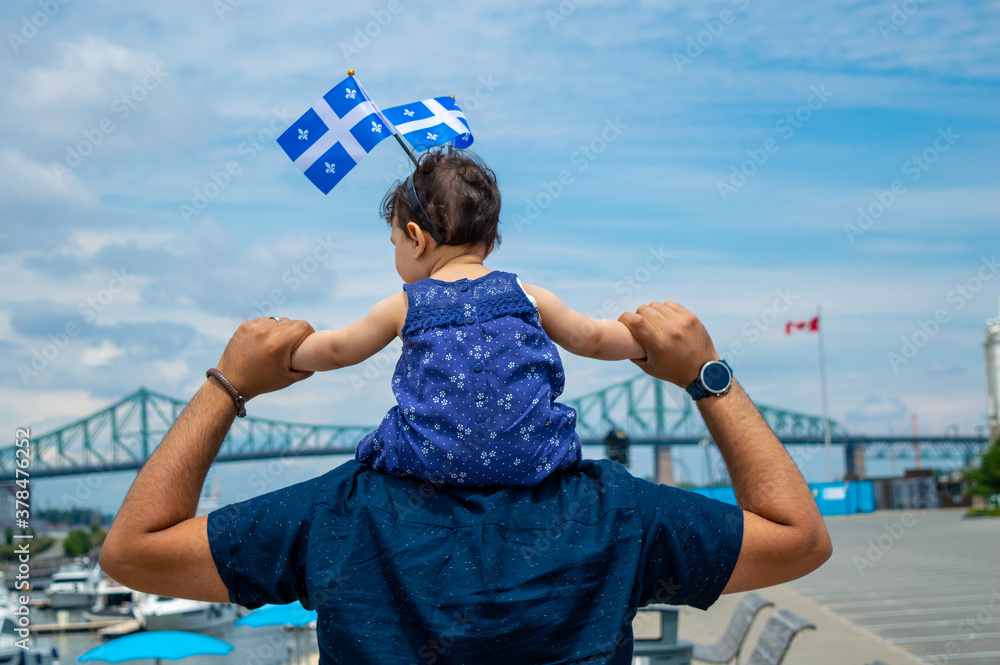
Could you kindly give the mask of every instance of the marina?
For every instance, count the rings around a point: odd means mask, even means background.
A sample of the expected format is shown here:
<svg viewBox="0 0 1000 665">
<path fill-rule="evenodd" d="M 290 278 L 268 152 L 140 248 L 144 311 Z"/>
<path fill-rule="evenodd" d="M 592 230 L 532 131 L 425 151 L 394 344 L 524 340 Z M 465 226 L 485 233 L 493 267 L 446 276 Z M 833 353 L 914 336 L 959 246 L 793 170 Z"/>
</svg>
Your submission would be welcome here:
<svg viewBox="0 0 1000 665">
<path fill-rule="evenodd" d="M 273 665 L 296 663 L 315 655 L 316 645 L 315 630 L 307 626 L 300 628 L 280 626 L 235 626 L 235 621 L 250 611 L 229 603 L 213 603 L 172 598 L 136 592 L 110 579 L 88 561 L 75 560 L 53 569 L 47 583 L 43 577 L 29 593 L 29 614 L 31 634 L 31 661 L 37 665 L 69 664 L 88 651 L 115 638 L 143 631 L 177 630 L 202 633 L 234 645 L 233 651 L 223 656 L 191 656 L 184 660 L 192 665 L 224 664 Z M 0 631 L 0 662 L 16 662 L 23 650 L 14 643 L 16 617 L 8 588 L 7 595 L 0 603 L 0 621 L 12 624 Z M 90 597 L 85 605 L 83 597 Z"/>
</svg>

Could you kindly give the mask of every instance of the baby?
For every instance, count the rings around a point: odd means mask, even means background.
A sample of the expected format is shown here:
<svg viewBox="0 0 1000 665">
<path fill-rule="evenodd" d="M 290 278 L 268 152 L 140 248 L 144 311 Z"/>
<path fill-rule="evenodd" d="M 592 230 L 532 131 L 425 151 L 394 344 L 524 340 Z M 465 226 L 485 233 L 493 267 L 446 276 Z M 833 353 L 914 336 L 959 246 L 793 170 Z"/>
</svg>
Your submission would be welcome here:
<svg viewBox="0 0 1000 665">
<path fill-rule="evenodd" d="M 379 427 L 360 441 L 356 459 L 390 475 L 419 477 L 431 483 L 465 486 L 535 485 L 555 470 L 569 468 L 581 458 L 581 444 L 575 429 L 576 411 L 556 401 L 564 387 L 564 374 L 556 344 L 577 355 L 607 360 L 643 358 L 646 352 L 623 324 L 612 320 L 596 320 L 569 309 L 550 290 L 523 283 L 512 273 L 487 269 L 483 262 L 499 242 L 500 196 L 494 173 L 469 152 L 446 149 L 425 153 L 411 178 L 387 192 L 380 212 L 390 227 L 397 272 L 405 283 L 402 291 L 379 301 L 364 318 L 343 328 L 312 333 L 291 355 L 293 370 L 324 371 L 354 365 L 377 353 L 399 335 L 404 346 L 391 383 L 398 403 L 385 416 Z"/>
</svg>

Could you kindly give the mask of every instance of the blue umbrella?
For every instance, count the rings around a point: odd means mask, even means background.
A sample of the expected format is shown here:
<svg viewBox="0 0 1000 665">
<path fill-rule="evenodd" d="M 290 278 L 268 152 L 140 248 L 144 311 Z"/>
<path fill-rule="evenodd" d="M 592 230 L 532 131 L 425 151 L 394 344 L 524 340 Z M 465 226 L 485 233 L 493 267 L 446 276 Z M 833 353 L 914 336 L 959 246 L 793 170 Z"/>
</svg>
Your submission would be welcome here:
<svg viewBox="0 0 1000 665">
<path fill-rule="evenodd" d="M 305 609 L 299 600 L 287 605 L 265 605 L 236 621 L 235 625 L 257 627 L 280 625 L 290 625 L 296 628 L 295 637 L 297 656 L 296 660 L 300 662 L 302 649 L 301 647 L 298 628 L 317 620 L 318 615 L 316 611 Z"/>
<path fill-rule="evenodd" d="M 290 625 L 298 627 L 306 625 L 317 620 L 317 612 L 312 610 L 306 610 L 298 600 L 293 603 L 285 605 L 265 605 L 253 611 L 246 616 L 236 621 L 235 625 L 240 626 L 244 625 L 256 627 L 279 625 Z"/>
<path fill-rule="evenodd" d="M 144 659 L 161 659 L 176 660 L 194 655 L 225 655 L 233 650 L 234 646 L 217 638 L 192 632 L 176 631 L 154 631 L 133 634 L 110 641 L 88 651 L 77 658 L 78 662 L 92 661 L 96 660 L 112 663 Z"/>
</svg>

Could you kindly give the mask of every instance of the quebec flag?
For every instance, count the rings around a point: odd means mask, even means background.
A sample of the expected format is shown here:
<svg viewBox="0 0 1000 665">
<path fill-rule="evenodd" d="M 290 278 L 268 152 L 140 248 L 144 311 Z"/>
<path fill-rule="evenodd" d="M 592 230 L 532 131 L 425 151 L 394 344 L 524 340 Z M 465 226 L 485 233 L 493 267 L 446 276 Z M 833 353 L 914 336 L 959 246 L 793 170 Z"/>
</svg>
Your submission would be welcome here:
<svg viewBox="0 0 1000 665">
<path fill-rule="evenodd" d="M 349 76 L 326 94 L 276 140 L 286 154 L 316 187 L 326 194 L 335 186 L 379 143 L 392 135 L 393 131 L 385 117 L 353 76 Z"/>
<path fill-rule="evenodd" d="M 431 147 L 448 143 L 457 148 L 466 148 L 472 145 L 473 139 L 470 129 L 463 113 L 453 97 L 444 96 L 387 109 L 383 112 L 388 121 L 395 125 L 396 130 L 417 150 L 425 150 Z"/>
</svg>

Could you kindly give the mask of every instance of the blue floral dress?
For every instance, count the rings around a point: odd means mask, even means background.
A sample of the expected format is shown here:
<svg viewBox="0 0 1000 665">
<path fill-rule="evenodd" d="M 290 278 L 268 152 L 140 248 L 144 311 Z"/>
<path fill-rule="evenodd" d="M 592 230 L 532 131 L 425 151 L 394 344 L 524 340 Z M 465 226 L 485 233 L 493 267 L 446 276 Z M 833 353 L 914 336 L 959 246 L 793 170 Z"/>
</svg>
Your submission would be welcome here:
<svg viewBox="0 0 1000 665">
<path fill-rule="evenodd" d="M 581 457 L 581 442 L 575 430 L 576 411 L 555 401 L 564 388 L 564 374 L 557 348 L 541 328 L 538 310 L 513 273 L 494 271 L 482 277 L 448 282 L 428 278 L 405 286 L 409 307 L 402 332 L 403 350 L 391 381 L 397 401 L 378 428 L 360 441 L 355 459 L 396 476 L 416 476 L 433 483 L 464 486 L 535 485 L 554 471 L 574 465 Z"/>
</svg>

